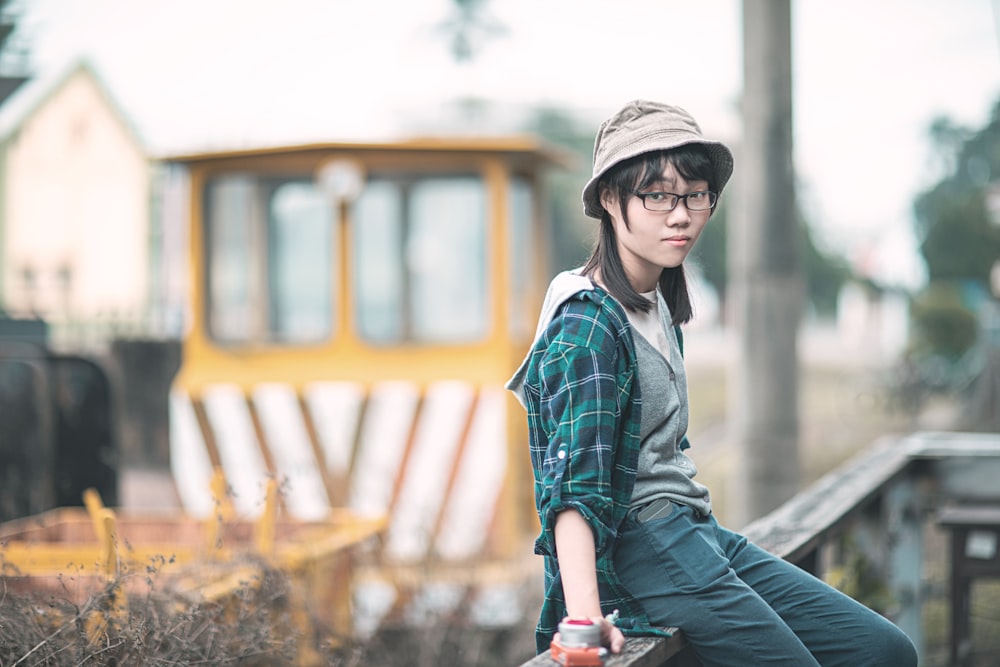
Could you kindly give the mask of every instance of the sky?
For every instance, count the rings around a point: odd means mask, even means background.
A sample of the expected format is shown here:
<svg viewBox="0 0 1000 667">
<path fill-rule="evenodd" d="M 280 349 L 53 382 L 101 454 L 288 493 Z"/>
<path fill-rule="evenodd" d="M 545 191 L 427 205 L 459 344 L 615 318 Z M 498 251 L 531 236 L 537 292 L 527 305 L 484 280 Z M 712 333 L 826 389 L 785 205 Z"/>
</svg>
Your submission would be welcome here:
<svg viewBox="0 0 1000 667">
<path fill-rule="evenodd" d="M 741 2 L 727 0 L 487 0 L 486 15 L 498 28 L 487 36 L 470 62 L 455 62 L 440 26 L 454 16 L 448 0 L 26 0 L 21 25 L 37 76 L 57 73 L 84 57 L 95 67 L 153 155 L 288 142 L 385 138 L 425 132 L 451 122 L 455 100 L 468 97 L 491 101 L 511 115 L 540 104 L 566 108 L 594 126 L 630 99 L 645 97 L 686 107 L 709 135 L 736 144 L 740 141 L 739 101 L 742 82 Z M 1000 95 L 999 0 L 793 0 L 793 116 L 798 198 L 821 243 L 865 266 L 877 280 L 907 287 L 918 286 L 924 277 L 912 230 L 912 199 L 942 175 L 932 154 L 927 127 L 940 115 L 973 127 L 983 126 Z M 502 129 L 503 122 L 490 117 L 491 129 Z"/>
</svg>

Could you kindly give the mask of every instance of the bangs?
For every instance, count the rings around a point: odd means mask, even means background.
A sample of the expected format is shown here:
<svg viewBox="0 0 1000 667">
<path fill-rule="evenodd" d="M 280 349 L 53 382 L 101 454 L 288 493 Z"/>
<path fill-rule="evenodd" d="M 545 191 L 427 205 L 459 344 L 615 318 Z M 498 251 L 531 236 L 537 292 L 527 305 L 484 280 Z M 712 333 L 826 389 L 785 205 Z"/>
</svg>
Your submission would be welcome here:
<svg viewBox="0 0 1000 667">
<path fill-rule="evenodd" d="M 633 189 L 644 190 L 658 181 L 668 165 L 672 165 L 684 180 L 689 181 L 705 180 L 708 184 L 709 189 L 714 191 L 716 185 L 713 181 L 713 173 L 711 161 L 706 150 L 700 144 L 689 144 L 666 151 L 657 151 L 641 155 L 635 158 L 638 173 L 632 185 Z"/>
</svg>

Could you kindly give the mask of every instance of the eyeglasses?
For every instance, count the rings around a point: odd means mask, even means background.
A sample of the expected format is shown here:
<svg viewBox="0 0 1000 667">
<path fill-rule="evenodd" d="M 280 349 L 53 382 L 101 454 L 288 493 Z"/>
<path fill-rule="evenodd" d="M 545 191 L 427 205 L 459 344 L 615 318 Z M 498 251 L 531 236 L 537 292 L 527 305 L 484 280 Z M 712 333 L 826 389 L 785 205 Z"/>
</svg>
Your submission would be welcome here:
<svg viewBox="0 0 1000 667">
<path fill-rule="evenodd" d="M 679 201 L 683 200 L 687 209 L 691 211 L 703 211 L 712 209 L 715 205 L 718 197 L 717 193 L 710 191 L 700 191 L 681 195 L 665 192 L 645 192 L 631 191 L 634 195 L 642 200 L 644 208 L 650 211 L 659 212 L 668 212 L 673 210 Z"/>
</svg>

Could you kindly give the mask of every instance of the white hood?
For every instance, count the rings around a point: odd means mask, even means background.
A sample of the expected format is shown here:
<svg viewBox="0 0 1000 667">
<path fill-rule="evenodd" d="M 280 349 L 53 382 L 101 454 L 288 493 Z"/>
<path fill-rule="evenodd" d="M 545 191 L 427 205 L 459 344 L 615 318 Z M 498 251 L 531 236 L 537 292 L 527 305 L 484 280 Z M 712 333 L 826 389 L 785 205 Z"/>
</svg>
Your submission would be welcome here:
<svg viewBox="0 0 1000 667">
<path fill-rule="evenodd" d="M 560 306 L 571 297 L 581 291 L 593 289 L 594 285 L 590 278 L 579 274 L 580 268 L 560 273 L 551 281 L 542 305 L 538 322 L 533 340 L 522 363 L 510 380 L 506 383 L 505 388 L 513 392 L 521 404 L 525 405 L 523 390 L 523 385 L 531 353 L 535 345 L 546 329 Z"/>
</svg>

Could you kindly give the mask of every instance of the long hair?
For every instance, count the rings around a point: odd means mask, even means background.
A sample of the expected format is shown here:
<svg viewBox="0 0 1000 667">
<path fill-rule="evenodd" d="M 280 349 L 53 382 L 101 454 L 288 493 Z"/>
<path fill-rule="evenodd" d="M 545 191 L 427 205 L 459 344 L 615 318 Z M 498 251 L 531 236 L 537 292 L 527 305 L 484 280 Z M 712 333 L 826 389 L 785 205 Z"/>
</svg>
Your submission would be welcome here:
<svg viewBox="0 0 1000 667">
<path fill-rule="evenodd" d="M 710 190 L 716 190 L 710 160 L 706 151 L 699 144 L 689 144 L 669 150 L 645 153 L 614 165 L 598 182 L 598 192 L 608 189 L 617 196 L 623 221 L 628 229 L 627 204 L 634 191 L 643 190 L 659 180 L 667 165 L 672 165 L 686 181 L 707 180 Z M 591 255 L 583 269 L 585 275 L 592 276 L 598 271 L 604 286 L 625 308 L 634 311 L 649 312 L 651 303 L 634 289 L 628 279 L 618 251 L 615 230 L 610 214 L 605 210 L 601 217 L 599 235 Z M 693 317 L 693 311 L 683 265 L 662 270 L 657 284 L 671 313 L 673 325 L 686 323 Z"/>
</svg>

